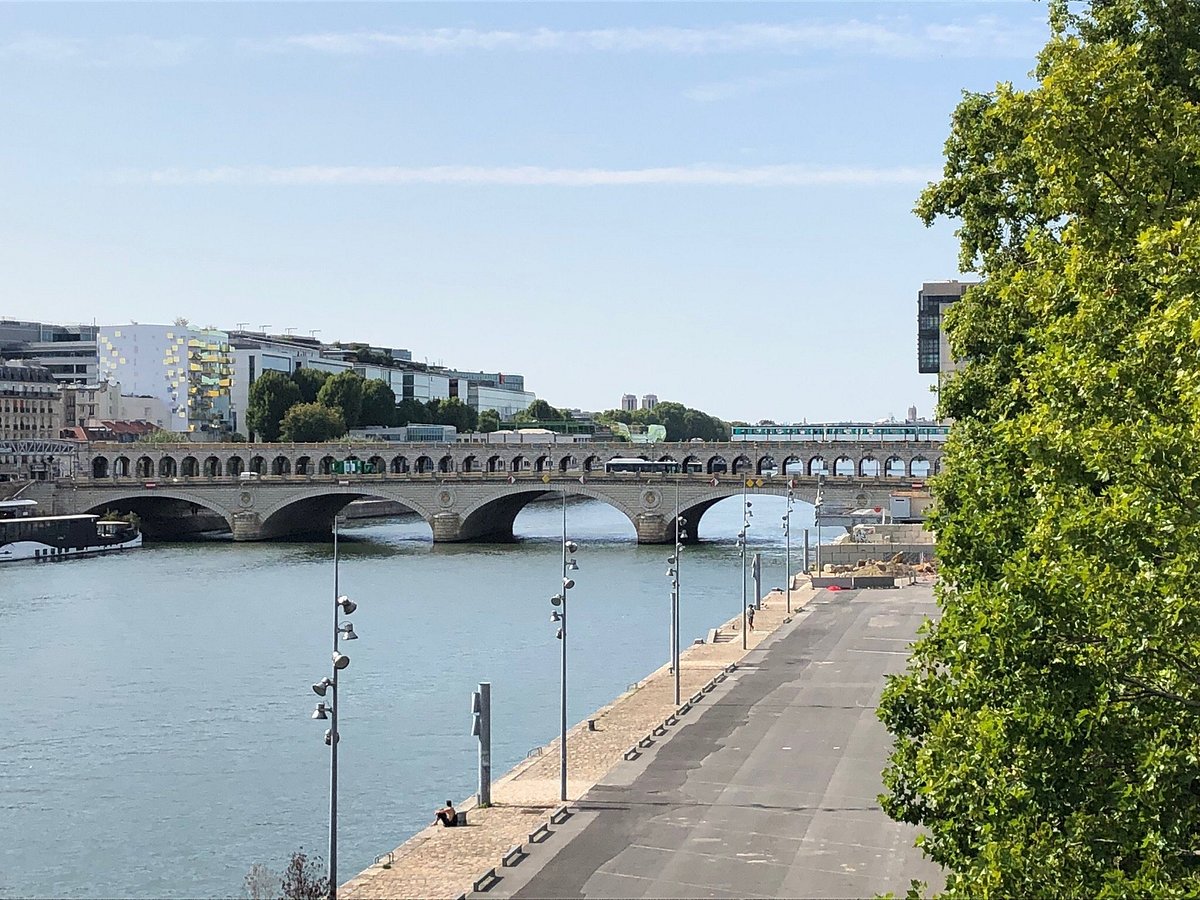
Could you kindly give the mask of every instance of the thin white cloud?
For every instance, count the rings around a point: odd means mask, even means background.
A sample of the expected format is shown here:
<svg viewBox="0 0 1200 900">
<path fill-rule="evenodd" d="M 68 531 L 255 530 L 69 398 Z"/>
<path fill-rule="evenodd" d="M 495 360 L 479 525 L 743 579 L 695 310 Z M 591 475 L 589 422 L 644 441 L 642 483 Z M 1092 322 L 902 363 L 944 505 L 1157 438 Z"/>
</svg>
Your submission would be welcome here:
<svg viewBox="0 0 1200 900">
<path fill-rule="evenodd" d="M 828 72 L 816 69 L 794 69 L 777 71 L 700 84 L 683 91 L 683 96 L 691 100 L 702 103 L 718 102 L 759 93 L 781 87 L 790 87 L 802 83 L 815 81 L 827 77 Z"/>
<path fill-rule="evenodd" d="M 198 42 L 190 38 L 163 38 L 144 35 L 123 35 L 100 39 L 69 37 L 54 35 L 29 34 L 7 40 L 0 40 L 0 61 L 6 61 L 105 67 L 110 66 L 154 67 L 179 65 L 192 56 Z"/>
<path fill-rule="evenodd" d="M 562 187 L 675 186 L 724 186 L 769 187 L 916 185 L 922 185 L 939 177 L 938 168 L 774 165 L 760 166 L 720 166 L 702 164 L 624 169 L 600 168 L 559 168 L 535 166 L 441 166 L 419 167 L 377 166 L 332 166 L 173 168 L 118 173 L 120 182 L 170 186 L 207 185 L 242 186 L 391 186 L 424 185 Z"/>
<path fill-rule="evenodd" d="M 820 50 L 846 50 L 862 54 L 892 56 L 941 56 L 1028 55 L 1045 41 L 1045 27 L 1036 19 L 1012 21 L 981 15 L 970 20 L 919 24 L 904 18 L 785 23 L 736 23 L 720 27 L 633 27 L 575 30 L 543 28 L 521 30 L 509 29 L 445 28 L 392 31 L 355 31 L 311 33 L 243 41 L 244 48 L 264 52 L 306 51 L 330 55 L 359 55 L 392 51 L 425 54 L 490 51 L 533 52 L 543 51 L 632 53 L 649 52 L 691 55 Z"/>
</svg>

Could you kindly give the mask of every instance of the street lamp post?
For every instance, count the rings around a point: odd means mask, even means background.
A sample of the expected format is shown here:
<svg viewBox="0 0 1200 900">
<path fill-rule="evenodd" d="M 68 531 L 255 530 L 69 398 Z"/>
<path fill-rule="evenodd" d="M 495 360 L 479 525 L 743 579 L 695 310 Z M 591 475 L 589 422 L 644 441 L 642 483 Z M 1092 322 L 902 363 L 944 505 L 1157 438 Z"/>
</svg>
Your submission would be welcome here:
<svg viewBox="0 0 1200 900">
<path fill-rule="evenodd" d="M 785 584 L 786 604 L 786 614 L 791 616 L 791 605 L 790 596 L 792 587 L 791 564 L 790 525 L 790 520 L 793 510 L 794 492 L 790 480 L 787 495 L 786 513 L 783 518 L 783 529 L 786 540 L 786 580 Z"/>
<path fill-rule="evenodd" d="M 742 643 L 743 649 L 748 649 L 748 638 L 747 634 L 748 622 L 746 580 L 746 563 L 749 520 L 753 517 L 752 504 L 746 496 L 746 480 L 743 484 L 743 527 L 738 536 L 738 546 L 740 551 L 741 561 L 742 589 L 742 610 L 743 614 L 742 629 Z"/>
<path fill-rule="evenodd" d="M 567 599 L 569 590 L 575 586 L 575 581 L 567 576 L 568 571 L 577 571 L 579 567 L 575 559 L 570 556 L 578 550 L 578 545 L 567 539 L 567 529 L 566 490 L 562 494 L 562 569 L 561 592 L 550 599 L 551 606 L 559 608 L 552 611 L 550 620 L 559 624 L 557 637 L 561 642 L 560 705 L 560 801 L 567 801 L 567 654 Z"/>
<path fill-rule="evenodd" d="M 679 504 L 678 481 L 676 481 L 675 544 L 675 553 L 667 559 L 669 567 L 666 574 L 672 579 L 670 640 L 670 666 L 674 679 L 674 692 L 675 704 L 679 705 L 681 701 L 680 649 L 680 619 L 679 614 L 680 592 L 680 571 L 683 546 L 683 540 L 687 538 L 687 533 L 684 528 L 688 522 L 680 516 Z"/>
<path fill-rule="evenodd" d="M 824 495 L 825 477 L 823 473 L 817 472 L 817 501 L 813 505 L 813 513 L 817 521 L 817 575 L 821 575 L 821 506 L 825 501 Z"/>
<path fill-rule="evenodd" d="M 337 878 L 337 751 L 340 736 L 338 729 L 338 716 L 340 708 L 340 699 L 338 695 L 338 673 L 349 665 L 349 657 L 339 652 L 339 639 L 354 640 L 358 637 L 349 621 L 340 622 L 341 613 L 349 615 L 355 611 L 357 604 L 339 593 L 338 517 L 335 515 L 333 526 L 334 554 L 334 594 L 332 674 L 311 685 L 314 693 L 323 698 L 332 690 L 330 702 L 319 701 L 311 718 L 330 721 L 330 727 L 325 734 L 325 741 L 330 747 L 330 796 L 329 811 L 328 892 L 329 900 L 336 900 Z"/>
</svg>

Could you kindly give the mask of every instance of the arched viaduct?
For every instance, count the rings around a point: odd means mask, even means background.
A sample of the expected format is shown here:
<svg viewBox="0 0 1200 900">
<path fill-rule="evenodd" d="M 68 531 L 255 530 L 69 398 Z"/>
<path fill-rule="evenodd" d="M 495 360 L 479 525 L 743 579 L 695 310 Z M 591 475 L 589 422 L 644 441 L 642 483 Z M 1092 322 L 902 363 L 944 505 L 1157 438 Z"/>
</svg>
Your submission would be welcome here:
<svg viewBox="0 0 1200 900">
<path fill-rule="evenodd" d="M 752 482 L 751 492 L 783 494 L 792 481 L 797 499 L 814 501 L 819 476 L 824 476 L 824 495 L 830 503 L 882 504 L 894 489 L 939 470 L 941 453 L 938 443 L 696 443 L 643 445 L 590 443 L 545 445 L 501 444 L 94 444 L 78 452 L 75 477 L 58 479 L 52 500 L 56 513 L 112 509 L 137 511 L 152 535 L 227 526 L 236 540 L 260 540 L 306 532 L 327 531 L 336 512 L 355 499 L 375 498 L 393 501 L 419 514 L 431 527 L 435 542 L 508 539 L 521 508 L 541 496 L 563 493 L 591 497 L 617 508 L 634 524 L 640 544 L 673 541 L 677 490 L 680 514 L 689 521 L 692 536 L 703 512 L 721 499 L 741 493 L 748 477 Z M 604 474 L 604 463 L 617 456 L 679 462 L 689 471 L 680 475 Z M 336 474 L 347 462 L 369 466 L 370 474 Z"/>
</svg>

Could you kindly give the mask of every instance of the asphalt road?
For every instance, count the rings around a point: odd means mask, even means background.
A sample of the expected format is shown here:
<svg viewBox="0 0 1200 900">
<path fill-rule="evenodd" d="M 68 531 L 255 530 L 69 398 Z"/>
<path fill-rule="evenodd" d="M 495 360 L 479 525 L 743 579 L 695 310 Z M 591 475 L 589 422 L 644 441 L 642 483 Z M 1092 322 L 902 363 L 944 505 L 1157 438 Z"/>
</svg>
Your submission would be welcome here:
<svg viewBox="0 0 1200 900">
<path fill-rule="evenodd" d="M 802 613 L 746 659 L 737 672 L 639 760 L 620 764 L 578 804 L 576 814 L 516 868 L 499 870 L 505 877 L 487 896 L 528 898 L 699 897 L 868 897 L 891 890 L 902 896 L 912 878 L 942 886 L 941 872 L 913 847 L 916 830 L 890 821 L 877 802 L 890 738 L 874 714 L 885 674 L 902 669 L 918 625 L 936 611 L 928 584 L 891 590 L 821 593 Z"/>
</svg>

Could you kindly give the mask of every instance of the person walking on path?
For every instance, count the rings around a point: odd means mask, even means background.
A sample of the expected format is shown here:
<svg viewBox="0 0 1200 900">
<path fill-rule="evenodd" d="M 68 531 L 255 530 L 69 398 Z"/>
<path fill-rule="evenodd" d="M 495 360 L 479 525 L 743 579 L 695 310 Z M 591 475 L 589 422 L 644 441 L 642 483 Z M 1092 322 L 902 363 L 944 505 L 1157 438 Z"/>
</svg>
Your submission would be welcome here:
<svg viewBox="0 0 1200 900">
<path fill-rule="evenodd" d="M 754 631 L 754 622 L 755 608 L 753 604 L 748 606 L 746 611 L 748 631 Z"/>
</svg>

